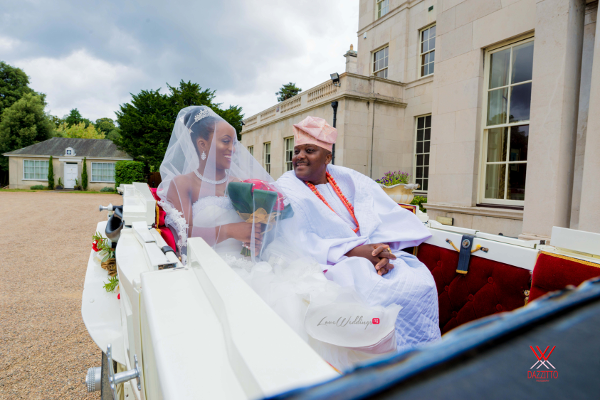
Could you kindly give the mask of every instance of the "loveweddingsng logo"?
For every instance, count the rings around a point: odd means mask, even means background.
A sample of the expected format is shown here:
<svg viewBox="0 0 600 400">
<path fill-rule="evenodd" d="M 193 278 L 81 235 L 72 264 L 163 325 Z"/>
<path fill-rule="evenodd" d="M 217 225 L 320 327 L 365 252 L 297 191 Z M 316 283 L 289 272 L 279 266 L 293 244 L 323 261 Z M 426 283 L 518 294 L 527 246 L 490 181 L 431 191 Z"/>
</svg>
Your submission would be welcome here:
<svg viewBox="0 0 600 400">
<path fill-rule="evenodd" d="M 530 368 L 528 372 L 528 379 L 535 379 L 539 382 L 549 382 L 550 379 L 557 379 L 558 373 L 556 369 L 552 363 L 550 363 L 549 358 L 552 353 L 556 347 L 555 345 L 549 352 L 550 346 L 546 346 L 548 347 L 542 352 L 538 345 L 535 350 L 532 345 L 530 347 L 537 359 L 537 360 Z M 546 368 L 545 370 L 539 370 L 542 366 Z"/>
<path fill-rule="evenodd" d="M 339 317 L 337 320 L 333 319 L 328 320 L 328 316 L 324 316 L 317 324 L 317 326 L 332 326 L 336 327 L 343 328 L 349 325 L 365 325 L 365 330 L 371 325 L 376 325 L 380 324 L 380 318 L 364 319 L 363 320 L 363 316 L 356 316 L 353 320 L 351 316 L 347 318 L 343 317 Z"/>
</svg>

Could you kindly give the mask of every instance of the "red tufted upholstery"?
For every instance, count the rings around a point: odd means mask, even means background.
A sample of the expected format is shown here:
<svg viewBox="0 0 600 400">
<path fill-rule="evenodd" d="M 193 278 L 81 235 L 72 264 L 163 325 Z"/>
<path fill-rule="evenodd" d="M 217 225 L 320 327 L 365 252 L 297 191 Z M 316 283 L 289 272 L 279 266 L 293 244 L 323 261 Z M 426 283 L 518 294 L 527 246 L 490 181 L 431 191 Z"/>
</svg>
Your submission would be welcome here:
<svg viewBox="0 0 600 400">
<path fill-rule="evenodd" d="M 499 312 L 513 310 L 524 305 L 525 299 L 524 290 L 530 289 L 530 271 L 521 268 L 475 256 L 471 257 L 468 275 L 456 274 L 459 253 L 454 251 L 424 243 L 420 245 L 417 256 L 430 270 L 436 282 L 438 293 L 440 320 L 440 327 L 442 334 L 462 324 Z"/>
<path fill-rule="evenodd" d="M 177 251 L 177 248 L 173 234 L 169 228 L 165 226 L 165 217 L 166 213 L 157 204 L 158 210 L 158 222 L 157 227 L 168 246 Z M 156 201 L 161 200 L 156 193 L 157 188 L 149 188 Z"/>
<path fill-rule="evenodd" d="M 600 275 L 600 264 L 588 262 L 569 257 L 543 252 L 541 252 L 537 258 L 532 277 L 532 285 L 530 295 L 530 302 L 551 291 L 558 290 L 565 288 L 568 284 L 576 286 L 580 284 L 584 281 Z"/>
</svg>

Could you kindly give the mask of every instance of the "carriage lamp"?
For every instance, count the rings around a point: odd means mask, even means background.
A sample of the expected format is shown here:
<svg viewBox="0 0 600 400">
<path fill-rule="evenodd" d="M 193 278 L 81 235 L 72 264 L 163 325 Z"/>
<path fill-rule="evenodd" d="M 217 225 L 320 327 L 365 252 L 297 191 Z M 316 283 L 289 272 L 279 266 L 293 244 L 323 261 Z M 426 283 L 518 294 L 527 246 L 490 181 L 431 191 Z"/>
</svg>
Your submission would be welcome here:
<svg viewBox="0 0 600 400">
<path fill-rule="evenodd" d="M 330 74 L 330 76 L 334 86 L 339 87 L 340 87 L 340 78 L 338 73 L 337 72 L 335 73 Z"/>
</svg>

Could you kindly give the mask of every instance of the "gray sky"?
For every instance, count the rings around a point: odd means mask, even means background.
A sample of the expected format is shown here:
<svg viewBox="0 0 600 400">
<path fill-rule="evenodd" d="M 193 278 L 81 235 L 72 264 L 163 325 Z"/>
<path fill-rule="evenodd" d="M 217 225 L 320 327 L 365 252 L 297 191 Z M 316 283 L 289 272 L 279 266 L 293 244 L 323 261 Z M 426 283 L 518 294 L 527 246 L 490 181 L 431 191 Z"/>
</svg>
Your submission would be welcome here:
<svg viewBox="0 0 600 400">
<path fill-rule="evenodd" d="M 327 80 L 331 72 L 343 72 L 345 64 L 344 54 L 351 43 L 357 46 L 358 0 L 238 0 L 130 1 L 2 0 L 0 11 L 0 60 L 21 68 L 30 76 L 33 89 L 47 94 L 48 108 L 52 114 L 62 116 L 77 107 L 85 118 L 96 119 L 102 117 L 115 118 L 114 111 L 142 89 L 166 89 L 166 83 L 176 85 L 181 79 L 190 80 L 217 91 L 217 101 L 242 106 L 247 117 L 277 103 L 275 93 L 283 83 L 292 81 L 305 90 Z"/>
</svg>

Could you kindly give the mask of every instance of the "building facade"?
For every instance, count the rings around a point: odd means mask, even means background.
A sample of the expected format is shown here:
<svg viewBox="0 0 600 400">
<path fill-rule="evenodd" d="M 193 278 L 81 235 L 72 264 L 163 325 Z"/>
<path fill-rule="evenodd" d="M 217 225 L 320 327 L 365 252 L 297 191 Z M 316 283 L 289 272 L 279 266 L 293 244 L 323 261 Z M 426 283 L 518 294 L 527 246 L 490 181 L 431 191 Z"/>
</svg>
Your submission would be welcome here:
<svg viewBox="0 0 600 400">
<path fill-rule="evenodd" d="M 420 184 L 420 193 L 427 196 L 427 211 L 430 218 L 451 217 L 455 225 L 485 232 L 529 239 L 548 239 L 553 225 L 595 232 L 600 232 L 600 115 L 589 110 L 600 110 L 600 55 L 597 24 L 598 1 L 570 0 L 360 0 L 358 28 L 358 50 L 346 52 L 346 72 L 340 75 L 339 84 L 330 80 L 247 119 L 242 132 L 242 141 L 277 179 L 290 166 L 288 158 L 292 125 L 310 114 L 333 121 L 332 102 L 337 102 L 338 140 L 334 163 L 350 167 L 376 179 L 391 169 L 410 172 L 412 181 Z"/>
<path fill-rule="evenodd" d="M 131 156 L 117 149 L 116 145 L 110 140 L 67 138 L 55 137 L 42 142 L 3 154 L 9 158 L 9 188 L 14 189 L 27 189 L 32 186 L 41 185 L 48 186 L 48 173 L 51 155 L 55 181 L 57 185 L 59 178 L 65 189 L 73 189 L 77 182 L 81 186 L 81 176 L 83 169 L 83 160 L 86 159 L 86 166 L 88 177 L 88 190 L 99 190 L 105 187 L 114 187 L 115 181 L 115 165 L 117 161 L 126 160 L 134 160 Z"/>
</svg>

